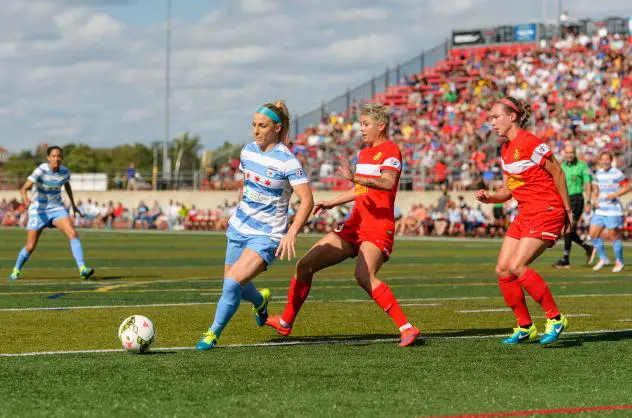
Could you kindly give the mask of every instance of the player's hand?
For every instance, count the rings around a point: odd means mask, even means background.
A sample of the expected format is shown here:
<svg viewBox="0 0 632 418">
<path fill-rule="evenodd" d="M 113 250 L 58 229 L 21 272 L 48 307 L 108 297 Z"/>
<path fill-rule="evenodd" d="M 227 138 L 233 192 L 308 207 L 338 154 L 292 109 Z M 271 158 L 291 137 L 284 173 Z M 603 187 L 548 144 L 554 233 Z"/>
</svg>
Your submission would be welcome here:
<svg viewBox="0 0 632 418">
<path fill-rule="evenodd" d="M 619 196 L 615 193 L 611 193 L 606 196 L 607 199 L 612 200 L 616 199 Z"/>
<path fill-rule="evenodd" d="M 574 219 L 573 214 L 571 209 L 566 209 L 565 222 L 565 226 L 563 232 L 563 234 L 567 234 L 571 232 L 572 227 L 574 224 Z"/>
<path fill-rule="evenodd" d="M 276 250 L 275 255 L 277 257 L 282 261 L 284 257 L 287 253 L 287 259 L 288 261 L 295 257 L 296 257 L 295 243 L 296 241 L 296 233 L 289 230 L 285 236 L 281 240 L 279 245 Z"/>
<path fill-rule="evenodd" d="M 83 218 L 83 214 L 82 213 L 78 208 L 76 205 L 72 207 L 73 211 L 75 215 L 78 215 Z"/>
<path fill-rule="evenodd" d="M 483 203 L 490 203 L 490 200 L 492 195 L 489 191 L 481 189 L 475 192 L 475 198 L 479 201 Z"/>
<path fill-rule="evenodd" d="M 330 201 L 323 201 L 315 203 L 314 208 L 312 212 L 313 215 L 317 215 L 321 212 L 323 212 L 333 207 L 334 206 L 328 202 Z"/>
<path fill-rule="evenodd" d="M 349 163 L 347 159 L 341 156 L 340 155 L 339 160 L 340 165 L 338 169 L 338 173 L 339 175 L 347 180 L 351 181 L 353 178 L 353 173 L 350 167 Z"/>
</svg>

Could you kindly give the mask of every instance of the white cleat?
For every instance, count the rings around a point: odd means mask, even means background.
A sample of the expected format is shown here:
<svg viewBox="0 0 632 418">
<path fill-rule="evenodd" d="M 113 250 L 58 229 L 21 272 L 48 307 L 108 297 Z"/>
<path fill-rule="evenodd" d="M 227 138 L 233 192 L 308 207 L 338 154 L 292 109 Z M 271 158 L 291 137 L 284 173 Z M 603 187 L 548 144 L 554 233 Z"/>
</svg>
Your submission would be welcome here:
<svg viewBox="0 0 632 418">
<path fill-rule="evenodd" d="M 617 273 L 621 272 L 624 268 L 624 264 L 617 260 L 612 270 L 613 273 Z"/>
<path fill-rule="evenodd" d="M 603 267 L 608 265 L 610 264 L 609 260 L 600 259 L 597 263 L 593 268 L 592 270 L 594 271 L 598 271 L 602 269 Z"/>
</svg>

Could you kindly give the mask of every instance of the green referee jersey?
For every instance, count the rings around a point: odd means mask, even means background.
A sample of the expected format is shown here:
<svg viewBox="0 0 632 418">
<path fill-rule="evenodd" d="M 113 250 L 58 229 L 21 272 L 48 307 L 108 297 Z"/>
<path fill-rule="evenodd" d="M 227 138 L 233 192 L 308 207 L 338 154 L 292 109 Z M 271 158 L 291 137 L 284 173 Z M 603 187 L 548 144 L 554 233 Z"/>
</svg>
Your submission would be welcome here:
<svg viewBox="0 0 632 418">
<path fill-rule="evenodd" d="M 583 194 L 585 185 L 592 183 L 592 175 L 586 163 L 576 158 L 574 162 L 569 164 L 565 160 L 562 164 L 562 168 L 565 174 L 567 185 L 569 195 Z"/>
</svg>

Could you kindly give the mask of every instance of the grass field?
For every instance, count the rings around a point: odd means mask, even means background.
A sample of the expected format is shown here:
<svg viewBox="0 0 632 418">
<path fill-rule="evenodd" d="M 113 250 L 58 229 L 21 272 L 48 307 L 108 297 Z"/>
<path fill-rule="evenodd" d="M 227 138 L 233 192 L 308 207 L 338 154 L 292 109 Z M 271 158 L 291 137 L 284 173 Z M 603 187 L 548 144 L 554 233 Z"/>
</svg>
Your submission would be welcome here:
<svg viewBox="0 0 632 418">
<path fill-rule="evenodd" d="M 581 416 L 632 416 L 632 409 L 609 410 L 632 405 L 632 279 L 629 273 L 591 272 L 575 249 L 573 269 L 560 271 L 549 266 L 560 255 L 561 247 L 548 251 L 535 266 L 548 281 L 562 311 L 569 317 L 570 331 L 554 346 L 544 349 L 533 343 L 512 347 L 499 345 L 499 334 L 508 334 L 514 325 L 511 313 L 506 310 L 493 273 L 499 242 L 475 241 L 400 240 L 380 275 L 390 285 L 411 320 L 423 330 L 427 344 L 403 350 L 396 345 L 397 331 L 389 318 L 354 284 L 352 261 L 319 273 L 291 337 L 282 338 L 269 329 L 257 329 L 249 306 L 244 302 L 214 351 L 200 353 L 191 349 L 210 323 L 221 288 L 225 242 L 223 236 L 202 234 L 118 233 L 82 232 L 87 261 L 98 271 L 94 281 L 80 282 L 66 240 L 58 231 L 47 231 L 18 282 L 5 281 L 25 236 L 23 231 L 0 229 L 0 416 L 364 416 L 371 415 L 394 416 L 458 415 L 562 409 L 559 413 L 581 412 Z M 116 332 L 120 322 L 132 313 L 149 316 L 157 326 L 158 339 L 147 356 L 122 353 Z M 273 293 L 272 313 L 281 312 L 294 265 L 280 261 L 255 281 L 258 287 L 269 287 Z M 530 303 L 540 331 L 544 329 L 544 318 L 538 306 Z M 301 253 L 318 238 L 301 237 Z M 607 411 L 583 409 L 603 406 Z"/>
</svg>

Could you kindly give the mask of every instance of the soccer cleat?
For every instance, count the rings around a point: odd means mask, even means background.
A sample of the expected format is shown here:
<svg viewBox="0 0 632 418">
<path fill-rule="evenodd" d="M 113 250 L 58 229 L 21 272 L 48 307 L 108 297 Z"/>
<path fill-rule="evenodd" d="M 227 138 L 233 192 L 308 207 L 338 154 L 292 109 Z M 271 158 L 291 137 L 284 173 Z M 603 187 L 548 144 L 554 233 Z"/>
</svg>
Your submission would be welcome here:
<svg viewBox="0 0 632 418">
<path fill-rule="evenodd" d="M 617 260 L 612 270 L 613 273 L 618 273 L 622 271 L 624 267 L 624 264 Z"/>
<path fill-rule="evenodd" d="M 253 306 L 253 311 L 255 312 L 255 316 L 256 322 L 258 327 L 263 327 L 266 323 L 267 318 L 268 320 L 268 312 L 267 308 L 271 293 L 269 289 L 265 288 L 260 290 L 260 294 L 263 296 L 263 301 L 261 305 L 257 307 Z"/>
<path fill-rule="evenodd" d="M 204 333 L 202 338 L 196 345 L 196 350 L 202 351 L 211 349 L 217 345 L 218 339 L 214 333 L 214 332 L 209 329 L 208 331 Z"/>
<path fill-rule="evenodd" d="M 85 267 L 87 266 L 82 266 L 80 269 L 80 275 L 83 280 L 87 280 L 88 279 L 92 276 L 94 275 L 95 270 L 91 268 Z"/>
<path fill-rule="evenodd" d="M 513 345 L 521 343 L 530 341 L 537 338 L 537 329 L 533 323 L 529 328 L 525 328 L 519 327 L 513 329 L 513 333 L 510 337 L 506 338 L 501 341 L 502 344 Z"/>
<path fill-rule="evenodd" d="M 597 251 L 595 247 L 591 245 L 587 245 L 585 249 L 586 259 L 586 263 L 587 265 L 591 265 L 594 261 Z"/>
<path fill-rule="evenodd" d="M 21 272 L 21 271 L 16 268 L 15 267 L 10 275 L 9 273 L 8 280 L 13 281 L 19 279 Z"/>
<path fill-rule="evenodd" d="M 562 314 L 559 320 L 551 319 L 547 319 L 546 327 L 545 332 L 542 336 L 540 340 L 540 345 L 546 345 L 550 344 L 554 342 L 558 339 L 560 335 L 568 326 L 568 322 L 566 318 Z"/>
<path fill-rule="evenodd" d="M 405 347 L 413 345 L 420 335 L 420 330 L 415 327 L 405 328 L 401 333 L 401 338 L 399 346 L 401 347 Z"/>
<path fill-rule="evenodd" d="M 598 271 L 602 269 L 603 267 L 608 265 L 610 264 L 609 260 L 600 259 L 597 263 L 593 268 L 592 270 L 594 271 Z"/>
<path fill-rule="evenodd" d="M 292 328 L 291 326 L 287 327 L 283 326 L 281 323 L 281 317 L 279 316 L 271 316 L 266 320 L 265 325 L 269 326 L 275 329 L 279 334 L 283 336 L 287 336 L 291 334 Z"/>
<path fill-rule="evenodd" d="M 570 268 L 570 264 L 568 260 L 562 260 L 559 260 L 554 264 L 552 266 L 559 269 L 563 269 L 562 268 L 566 269 Z"/>
</svg>

